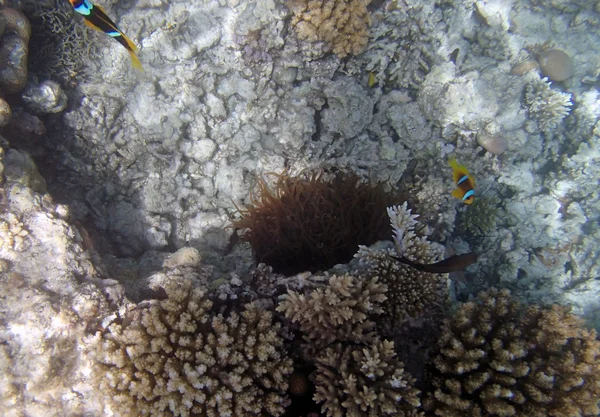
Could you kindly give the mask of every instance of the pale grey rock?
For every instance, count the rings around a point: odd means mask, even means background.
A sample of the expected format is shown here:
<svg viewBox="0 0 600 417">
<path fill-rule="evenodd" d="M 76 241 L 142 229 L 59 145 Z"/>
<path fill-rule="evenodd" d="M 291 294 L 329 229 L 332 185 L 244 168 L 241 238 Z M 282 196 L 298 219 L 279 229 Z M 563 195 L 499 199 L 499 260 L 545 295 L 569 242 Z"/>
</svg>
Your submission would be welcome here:
<svg viewBox="0 0 600 417">
<path fill-rule="evenodd" d="M 0 220 L 0 258 L 4 266 L 0 272 L 0 290 L 4 298 L 0 308 L 0 358 L 0 394 L 0 408 L 5 416 L 40 415 L 52 417 L 89 413 L 98 415 L 103 412 L 94 404 L 85 400 L 86 396 L 93 395 L 88 362 L 80 348 L 88 326 L 98 326 L 100 318 L 123 300 L 123 290 L 112 280 L 100 280 L 89 256 L 82 247 L 82 238 L 79 231 L 64 221 L 63 207 L 56 205 L 48 195 L 37 192 L 27 186 L 29 177 L 37 175 L 29 157 L 15 155 L 18 151 L 10 150 L 13 155 L 8 161 L 0 149 L 0 163 L 12 174 L 6 178 L 2 187 L 7 196 Z"/>
<path fill-rule="evenodd" d="M 39 84 L 29 84 L 22 93 L 21 96 L 28 109 L 29 109 L 35 112 L 46 113 L 58 113 L 63 111 L 67 105 L 67 97 L 61 86 L 57 82 L 46 80 Z"/>
<path fill-rule="evenodd" d="M 366 125 L 371 122 L 373 111 L 373 101 L 366 95 L 366 91 L 355 81 L 349 78 L 343 78 L 333 82 L 326 87 L 324 91 L 327 102 L 327 107 L 322 111 L 323 124 L 326 129 L 341 134 L 343 138 L 348 139 L 352 138 L 362 132 Z"/>
<path fill-rule="evenodd" d="M 454 125 L 467 130 L 477 130 L 483 121 L 493 119 L 500 109 L 494 97 L 487 95 L 488 87 L 481 79 L 477 72 L 470 72 L 454 79 L 455 66 L 451 63 L 445 65 L 434 67 L 425 80 L 419 93 L 418 100 L 419 106 L 428 119 L 443 127 Z"/>
</svg>

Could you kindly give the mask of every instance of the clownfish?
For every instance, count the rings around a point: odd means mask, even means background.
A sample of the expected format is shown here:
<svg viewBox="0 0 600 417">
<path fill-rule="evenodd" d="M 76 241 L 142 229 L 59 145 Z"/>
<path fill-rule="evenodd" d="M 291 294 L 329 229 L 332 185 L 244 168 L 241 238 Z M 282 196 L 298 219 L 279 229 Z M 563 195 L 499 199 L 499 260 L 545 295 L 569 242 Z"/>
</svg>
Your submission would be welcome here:
<svg viewBox="0 0 600 417">
<path fill-rule="evenodd" d="M 69 0 L 75 11 L 84 17 L 84 21 L 87 26 L 93 29 L 103 32 L 117 41 L 127 49 L 131 57 L 133 67 L 139 71 L 143 71 L 142 66 L 137 56 L 137 47 L 117 26 L 107 15 L 102 7 L 94 4 L 88 0 Z"/>
<path fill-rule="evenodd" d="M 459 164 L 453 157 L 448 161 L 453 170 L 453 180 L 457 187 L 452 192 L 452 196 L 462 200 L 464 203 L 469 205 L 473 203 L 475 192 L 474 193 L 475 182 L 464 165 Z"/>
</svg>

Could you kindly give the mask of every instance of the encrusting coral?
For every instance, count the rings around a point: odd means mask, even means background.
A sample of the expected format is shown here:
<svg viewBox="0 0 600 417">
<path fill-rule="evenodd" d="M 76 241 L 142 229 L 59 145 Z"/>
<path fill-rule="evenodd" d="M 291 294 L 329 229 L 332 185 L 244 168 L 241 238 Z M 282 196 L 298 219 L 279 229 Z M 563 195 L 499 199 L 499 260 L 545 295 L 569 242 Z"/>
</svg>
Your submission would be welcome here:
<svg viewBox="0 0 600 417">
<path fill-rule="evenodd" d="M 294 178 L 283 173 L 277 177 L 277 181 L 272 190 L 262 179 L 258 184 L 258 195 L 252 195 L 251 204 L 239 211 L 241 218 L 233 221 L 234 227 L 246 230 L 242 238 L 251 243 L 256 261 L 268 264 L 277 272 L 290 275 L 300 272 L 326 270 L 339 263 L 345 263 L 351 260 L 359 245 L 370 245 L 389 236 L 385 209 L 399 199 L 395 193 L 385 191 L 382 182 L 375 185 L 362 182 L 356 174 L 339 172 L 328 178 L 322 173 L 303 174 Z"/>
<path fill-rule="evenodd" d="M 248 304 L 238 313 L 233 311 L 227 316 L 211 312 L 212 302 L 207 299 L 205 289 L 194 287 L 190 280 L 174 280 L 164 286 L 166 298 L 142 303 L 116 318 L 103 333 L 98 332 L 90 341 L 92 352 L 97 362 L 93 370 L 98 373 L 99 391 L 105 394 L 106 409 L 119 416 L 137 415 L 160 416 L 281 416 L 288 402 L 286 394 L 289 376 L 293 370 L 291 361 L 282 351 L 283 339 L 278 335 L 279 324 L 273 324 L 271 313 Z"/>
<path fill-rule="evenodd" d="M 537 121 L 539 126 L 543 130 L 550 130 L 555 129 L 570 112 L 571 102 L 571 94 L 561 92 L 551 88 L 551 82 L 546 78 L 540 79 L 537 75 L 535 79 L 527 84 L 525 90 L 525 106 L 531 118 Z"/>
<path fill-rule="evenodd" d="M 594 331 L 583 328 L 583 321 L 560 306 L 545 308 L 534 306 L 525 309 L 511 298 L 508 290 L 492 289 L 479 295 L 479 300 L 462 305 L 453 317 L 446 322 L 431 366 L 433 390 L 424 401 L 425 407 L 436 415 L 446 417 L 484 417 L 501 416 L 554 417 L 597 416 L 600 412 L 598 401 L 600 397 L 600 343 Z"/>
<path fill-rule="evenodd" d="M 299 39 L 311 42 L 324 42 L 329 50 L 333 51 L 340 59 L 350 55 L 356 55 L 364 49 L 369 39 L 370 14 L 367 9 L 372 0 L 329 0 L 325 1 L 307 0 L 289 0 L 288 5 L 293 12 L 291 23 Z"/>
</svg>

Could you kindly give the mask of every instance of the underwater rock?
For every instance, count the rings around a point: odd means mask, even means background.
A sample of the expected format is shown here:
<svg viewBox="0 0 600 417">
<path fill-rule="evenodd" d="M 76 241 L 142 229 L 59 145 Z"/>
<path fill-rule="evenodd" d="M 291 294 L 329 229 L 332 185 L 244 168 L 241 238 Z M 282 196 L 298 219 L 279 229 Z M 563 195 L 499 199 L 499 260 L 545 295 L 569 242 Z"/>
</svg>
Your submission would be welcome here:
<svg viewBox="0 0 600 417">
<path fill-rule="evenodd" d="M 323 124 L 332 131 L 340 133 L 345 138 L 351 138 L 359 134 L 372 119 L 373 109 L 374 103 L 367 95 L 363 87 L 350 78 L 346 78 L 331 84 L 324 90 L 327 97 L 328 108 L 323 110 Z"/>
<path fill-rule="evenodd" d="M 43 113 L 58 113 L 64 110 L 67 104 L 67 96 L 59 84 L 53 81 L 47 80 L 37 85 L 33 84 L 28 86 L 22 94 L 22 99 L 31 110 Z"/>
<path fill-rule="evenodd" d="M 20 91 L 24 88 L 27 81 L 27 67 L 28 45 L 31 34 L 31 30 L 29 22 L 23 14 L 15 9 L 7 8 L 0 10 L 0 34 L 2 38 L 0 46 L 0 61 L 1 65 L 0 76 L 0 87 L 4 93 L 15 93 Z"/>
<path fill-rule="evenodd" d="M 25 43 L 29 42 L 31 35 L 31 28 L 28 20 L 25 15 L 13 8 L 5 8 L 0 10 L 0 28 L 2 28 L 2 35 L 13 34 L 22 39 Z"/>
<path fill-rule="evenodd" d="M 3 39 L 0 48 L 0 61 L 4 64 L 0 72 L 0 88 L 7 93 L 15 93 L 20 91 L 24 88 L 27 81 L 27 61 L 28 47 L 25 41 L 16 37 L 12 36 Z"/>
<path fill-rule="evenodd" d="M 453 124 L 465 129 L 474 130 L 479 126 L 482 120 L 493 120 L 499 109 L 494 97 L 490 97 L 487 93 L 488 88 L 477 72 L 473 71 L 457 77 L 452 63 L 434 66 L 426 78 L 418 95 L 417 103 L 428 119 L 443 127 Z"/>
<path fill-rule="evenodd" d="M 573 63 L 571 58 L 564 51 L 556 49 L 552 49 L 548 50 L 543 50 L 537 54 L 537 60 L 539 63 L 543 75 L 552 81 L 564 81 L 570 78 L 573 74 Z"/>
<path fill-rule="evenodd" d="M 491 153 L 495 155 L 500 155 L 505 152 L 508 148 L 508 141 L 501 131 L 499 126 L 495 123 L 488 123 L 477 135 L 477 140 L 478 144 Z"/>
<path fill-rule="evenodd" d="M 0 98 L 0 127 L 4 127 L 8 125 L 12 117 L 12 113 L 11 109 L 9 105 L 5 100 Z"/>
</svg>

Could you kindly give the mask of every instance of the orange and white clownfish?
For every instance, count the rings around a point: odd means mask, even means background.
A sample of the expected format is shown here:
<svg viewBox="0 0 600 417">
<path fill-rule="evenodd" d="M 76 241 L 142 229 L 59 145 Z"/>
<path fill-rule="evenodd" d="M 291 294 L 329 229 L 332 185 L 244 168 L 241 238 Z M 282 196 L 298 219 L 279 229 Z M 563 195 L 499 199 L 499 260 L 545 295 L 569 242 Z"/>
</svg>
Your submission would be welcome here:
<svg viewBox="0 0 600 417">
<path fill-rule="evenodd" d="M 84 17 L 85 24 L 91 28 L 103 32 L 117 41 L 127 49 L 131 57 L 133 67 L 139 71 L 143 71 L 142 66 L 137 56 L 137 47 L 117 26 L 107 15 L 102 7 L 94 4 L 88 0 L 69 0 L 75 11 Z"/>
<path fill-rule="evenodd" d="M 452 196 L 457 198 L 469 205 L 473 203 L 475 194 L 474 187 L 475 189 L 475 182 L 464 165 L 459 164 L 453 157 L 448 161 L 453 171 L 453 180 L 457 187 L 452 192 Z"/>
</svg>

